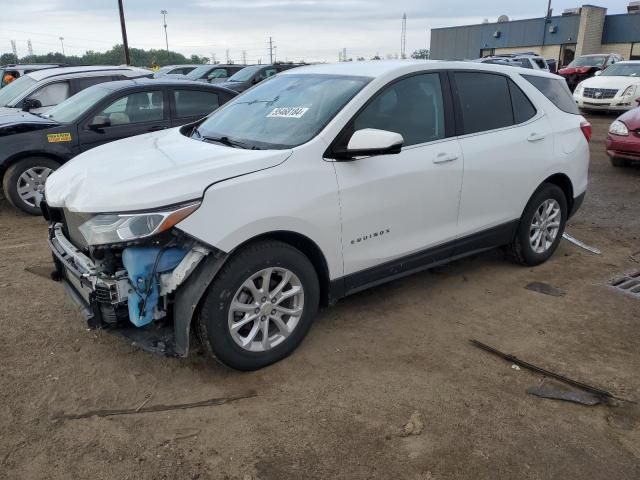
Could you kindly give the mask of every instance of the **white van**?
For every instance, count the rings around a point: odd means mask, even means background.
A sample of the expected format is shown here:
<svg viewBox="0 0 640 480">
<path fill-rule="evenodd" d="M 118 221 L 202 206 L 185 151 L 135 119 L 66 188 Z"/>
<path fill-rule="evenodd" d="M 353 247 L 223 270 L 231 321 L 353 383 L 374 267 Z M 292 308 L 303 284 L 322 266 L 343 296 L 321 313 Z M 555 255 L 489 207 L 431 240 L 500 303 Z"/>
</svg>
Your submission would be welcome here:
<svg viewBox="0 0 640 480">
<path fill-rule="evenodd" d="M 525 265 L 536 265 L 550 258 L 561 239 L 566 220 L 579 208 L 587 187 L 590 126 L 579 113 L 564 79 L 544 72 L 464 62 L 375 62 L 308 66 L 281 73 L 239 96 L 201 121 L 182 127 L 117 141 L 79 155 L 48 177 L 43 210 L 50 223 L 49 238 L 59 278 L 84 310 L 93 326 L 135 333 L 138 343 L 176 356 L 188 355 L 191 329 L 197 331 L 208 352 L 226 365 L 243 370 L 257 369 L 282 359 L 296 348 L 307 333 L 320 306 L 329 305 L 348 294 L 489 248 L 506 247 L 509 257 Z"/>
</svg>

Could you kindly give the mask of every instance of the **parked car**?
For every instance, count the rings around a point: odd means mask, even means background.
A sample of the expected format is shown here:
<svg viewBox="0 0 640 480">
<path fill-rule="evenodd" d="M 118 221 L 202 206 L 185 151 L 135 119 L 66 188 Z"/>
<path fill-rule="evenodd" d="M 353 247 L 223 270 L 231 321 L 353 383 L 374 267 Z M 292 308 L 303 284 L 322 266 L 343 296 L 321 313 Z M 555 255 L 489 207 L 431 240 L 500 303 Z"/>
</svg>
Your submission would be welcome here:
<svg viewBox="0 0 640 480">
<path fill-rule="evenodd" d="M 631 163 L 640 162 L 640 107 L 636 107 L 617 118 L 610 126 L 606 142 L 606 150 L 612 164 L 617 167 L 629 166 Z"/>
<path fill-rule="evenodd" d="M 12 205 L 30 214 L 40 214 L 39 201 L 42 188 L 49 175 L 67 161 L 80 153 L 109 142 L 136 135 L 186 124 L 200 119 L 238 94 L 234 91 L 207 84 L 160 79 L 156 80 L 138 79 L 104 83 L 90 87 L 56 106 L 42 116 L 16 110 L 9 110 L 0 116 L 0 136 L 2 144 L 0 151 L 0 176 L 5 196 Z"/>
<path fill-rule="evenodd" d="M 15 108 L 34 113 L 42 113 L 88 87 L 103 82 L 132 78 L 151 77 L 153 72 L 133 67 L 99 66 L 84 66 L 80 67 L 68 67 L 38 70 L 24 75 L 7 86 L 0 90 L 0 107 L 7 108 Z"/>
<path fill-rule="evenodd" d="M 216 64 L 214 65 L 200 65 L 195 69 L 183 76 L 181 75 L 169 75 L 173 78 L 211 83 L 220 83 L 225 81 L 235 73 L 245 68 L 245 65 L 226 65 Z"/>
<path fill-rule="evenodd" d="M 546 60 L 542 57 L 532 52 L 521 52 L 523 53 L 505 54 L 500 54 L 484 58 L 501 59 L 505 59 L 523 68 L 538 70 L 549 71 L 549 67 Z"/>
<path fill-rule="evenodd" d="M 596 72 L 596 76 L 583 81 L 577 86 L 573 94 L 575 101 L 581 109 L 588 110 L 614 111 L 625 111 L 637 107 L 637 100 L 640 96 L 640 61 L 623 61 L 611 66 L 600 72 Z"/>
<path fill-rule="evenodd" d="M 601 71 L 616 63 L 624 60 L 620 55 L 613 54 L 597 54 L 583 55 L 576 58 L 568 65 L 559 70 L 557 73 L 565 78 L 571 91 L 573 91 L 579 83 L 594 76 L 596 72 Z"/>
<path fill-rule="evenodd" d="M 0 66 L 0 88 L 4 87 L 8 84 L 5 79 L 10 78 L 17 79 L 23 75 L 37 70 L 61 67 L 66 66 L 66 64 L 9 64 Z"/>
<path fill-rule="evenodd" d="M 247 371 L 263 367 L 291 354 L 306 335 L 320 305 L 328 305 L 347 295 L 453 259 L 503 245 L 512 259 L 529 266 L 549 260 L 560 242 L 566 222 L 582 202 L 587 186 L 590 126 L 580 114 L 563 79 L 545 72 L 463 62 L 430 62 L 405 60 L 314 65 L 284 72 L 232 100 L 202 121 L 179 128 L 118 141 L 85 152 L 50 176 L 42 209 L 50 223 L 49 240 L 56 264 L 55 277 L 63 281 L 95 327 L 105 325 L 126 335 L 135 330 L 138 345 L 180 356 L 188 355 L 191 328 L 198 332 L 207 352 L 231 367 Z M 154 339 L 162 326 L 167 333 L 160 348 Z"/>
<path fill-rule="evenodd" d="M 153 74 L 153 78 L 159 78 L 163 77 L 167 75 L 185 75 L 189 73 L 195 69 L 201 66 L 200 64 L 193 64 L 191 65 L 170 65 L 162 67 Z"/>
<path fill-rule="evenodd" d="M 244 68 L 231 77 L 225 82 L 222 85 L 226 88 L 231 89 L 240 93 L 246 90 L 264 80 L 281 72 L 301 66 L 301 64 L 274 64 L 270 65 L 255 65 Z"/>
</svg>

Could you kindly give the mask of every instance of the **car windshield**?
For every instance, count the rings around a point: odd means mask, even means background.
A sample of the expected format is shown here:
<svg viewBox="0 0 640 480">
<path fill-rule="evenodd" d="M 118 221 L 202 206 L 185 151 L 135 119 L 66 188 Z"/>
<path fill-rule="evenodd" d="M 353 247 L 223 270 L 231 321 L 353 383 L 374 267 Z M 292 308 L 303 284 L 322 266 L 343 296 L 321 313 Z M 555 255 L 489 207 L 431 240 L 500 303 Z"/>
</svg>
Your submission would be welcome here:
<svg viewBox="0 0 640 480">
<path fill-rule="evenodd" d="M 211 69 L 211 65 L 203 65 L 196 68 L 184 76 L 192 80 L 196 80 L 199 79 L 208 73 Z"/>
<path fill-rule="evenodd" d="M 605 62 L 607 56 L 584 56 L 574 59 L 568 66 L 568 68 L 574 67 L 593 66 L 602 66 Z"/>
<path fill-rule="evenodd" d="M 613 65 L 602 71 L 601 76 L 621 76 L 636 77 L 640 77 L 640 63 L 619 63 Z"/>
<path fill-rule="evenodd" d="M 47 112 L 44 116 L 55 120 L 61 123 L 69 123 L 74 121 L 112 92 L 111 90 L 107 89 L 100 85 L 95 85 L 84 90 L 62 102 Z"/>
<path fill-rule="evenodd" d="M 221 143 L 233 143 L 243 148 L 278 149 L 292 148 L 308 141 L 318 134 L 335 115 L 367 84 L 370 79 L 361 77 L 330 75 L 286 75 L 271 78 L 233 100 L 209 116 L 193 133 L 193 138 L 207 140 L 221 139 Z"/>
<path fill-rule="evenodd" d="M 233 82 L 242 82 L 250 80 L 258 70 L 264 67 L 257 64 L 257 66 L 253 66 L 247 67 L 237 72 L 228 79 L 228 81 Z"/>
<path fill-rule="evenodd" d="M 20 98 L 24 92 L 25 92 L 37 82 L 28 76 L 24 75 L 4 87 L 0 91 L 0 107 L 13 106 L 14 102 Z"/>
</svg>

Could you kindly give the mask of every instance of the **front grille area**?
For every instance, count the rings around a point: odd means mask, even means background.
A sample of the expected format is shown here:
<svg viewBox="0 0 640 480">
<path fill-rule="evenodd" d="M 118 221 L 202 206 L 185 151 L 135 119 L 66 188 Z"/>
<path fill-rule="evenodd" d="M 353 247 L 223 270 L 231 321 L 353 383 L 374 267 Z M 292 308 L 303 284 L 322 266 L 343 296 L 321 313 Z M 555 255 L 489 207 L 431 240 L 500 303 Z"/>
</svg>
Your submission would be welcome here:
<svg viewBox="0 0 640 480">
<path fill-rule="evenodd" d="M 585 98 L 600 99 L 611 99 L 615 97 L 618 91 L 617 89 L 590 88 L 584 88 L 583 95 Z"/>
<path fill-rule="evenodd" d="M 117 288 L 116 284 L 107 285 L 105 284 L 97 283 L 95 290 L 96 301 L 103 303 L 110 303 L 113 301 L 117 300 L 118 296 Z"/>
</svg>

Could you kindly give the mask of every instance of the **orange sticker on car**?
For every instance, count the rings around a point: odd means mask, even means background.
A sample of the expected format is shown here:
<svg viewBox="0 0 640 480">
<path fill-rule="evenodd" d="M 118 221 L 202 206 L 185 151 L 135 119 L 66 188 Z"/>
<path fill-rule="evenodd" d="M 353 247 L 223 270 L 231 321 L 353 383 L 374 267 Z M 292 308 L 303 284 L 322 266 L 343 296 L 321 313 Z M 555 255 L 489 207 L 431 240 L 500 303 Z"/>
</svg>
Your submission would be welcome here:
<svg viewBox="0 0 640 480">
<path fill-rule="evenodd" d="M 56 133 L 52 134 L 47 134 L 47 139 L 49 143 L 68 142 L 72 141 L 71 133 Z"/>
</svg>

